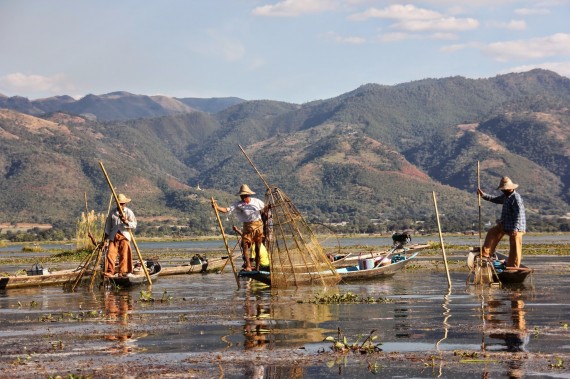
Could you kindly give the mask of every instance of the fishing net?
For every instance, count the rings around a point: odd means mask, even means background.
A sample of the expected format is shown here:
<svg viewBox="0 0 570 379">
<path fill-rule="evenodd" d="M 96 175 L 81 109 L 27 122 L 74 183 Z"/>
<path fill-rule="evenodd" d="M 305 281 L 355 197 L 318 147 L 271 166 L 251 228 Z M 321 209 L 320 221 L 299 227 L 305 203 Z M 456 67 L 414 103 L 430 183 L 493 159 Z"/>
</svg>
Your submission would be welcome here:
<svg viewBox="0 0 570 379">
<path fill-rule="evenodd" d="M 266 247 L 269 253 L 271 261 L 271 285 L 278 288 L 303 285 L 317 285 L 330 286 L 339 282 L 340 278 L 311 229 L 289 198 L 279 189 L 275 187 L 266 191 L 265 203 L 270 205 L 269 213 L 265 223 Z"/>
</svg>

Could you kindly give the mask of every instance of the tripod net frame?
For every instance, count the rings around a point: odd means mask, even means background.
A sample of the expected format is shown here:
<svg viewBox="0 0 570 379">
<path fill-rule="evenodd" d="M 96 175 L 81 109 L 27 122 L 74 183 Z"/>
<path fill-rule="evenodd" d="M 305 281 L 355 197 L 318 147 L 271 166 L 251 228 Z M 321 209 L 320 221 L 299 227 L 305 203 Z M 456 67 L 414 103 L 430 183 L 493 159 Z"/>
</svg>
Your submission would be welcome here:
<svg viewBox="0 0 570 379">
<path fill-rule="evenodd" d="M 279 288 L 303 285 L 314 285 L 331 286 L 337 284 L 341 279 L 309 226 L 292 202 L 280 189 L 275 187 L 266 191 L 265 201 L 270 207 L 267 223 L 266 244 L 271 260 L 271 286 Z"/>
</svg>

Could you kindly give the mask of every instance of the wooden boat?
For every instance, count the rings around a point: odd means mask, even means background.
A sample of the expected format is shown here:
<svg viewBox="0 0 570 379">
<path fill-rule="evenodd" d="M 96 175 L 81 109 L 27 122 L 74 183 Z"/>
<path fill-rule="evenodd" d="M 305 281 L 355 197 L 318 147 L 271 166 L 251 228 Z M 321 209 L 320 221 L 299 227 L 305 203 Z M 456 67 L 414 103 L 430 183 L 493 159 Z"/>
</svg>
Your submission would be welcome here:
<svg viewBox="0 0 570 379">
<path fill-rule="evenodd" d="M 118 286 L 123 288 L 130 287 L 146 283 L 148 282 L 147 278 L 143 269 L 134 272 L 133 274 L 126 277 L 117 276 L 109 278 L 109 281 Z M 157 279 L 162 268 L 160 263 L 157 261 L 146 260 L 145 262 L 151 281 L 153 282 Z"/>
<path fill-rule="evenodd" d="M 519 268 L 508 268 L 503 265 L 499 267 L 495 267 L 499 279 L 501 283 L 510 284 L 515 284 L 524 282 L 528 275 L 535 271 L 525 265 L 521 264 Z M 508 257 L 503 254 L 495 252 L 497 260 L 505 262 Z"/>
<path fill-rule="evenodd" d="M 361 264 L 347 267 L 338 268 L 337 272 L 341 277 L 343 282 L 376 279 L 386 277 L 391 277 L 399 271 L 403 270 L 410 262 L 416 258 L 419 252 L 415 252 L 408 256 L 401 254 L 392 255 L 391 263 L 384 265 L 380 265 L 381 261 L 376 260 L 375 266 L 371 268 L 367 268 Z"/>
<path fill-rule="evenodd" d="M 348 253 L 345 255 L 336 255 L 332 258 L 334 259 L 332 263 L 335 268 L 350 267 L 358 264 L 360 259 L 364 259 L 369 258 L 378 259 L 383 257 L 389 254 L 406 254 L 420 251 L 429 248 L 429 244 L 413 244 L 415 245 L 403 246 L 398 246 L 387 251 L 374 252 L 358 253 Z"/>
<path fill-rule="evenodd" d="M 67 270 L 54 271 L 35 275 L 28 275 L 12 276 L 0 277 L 0 289 L 8 289 L 41 286 L 63 284 L 74 279 L 77 275 L 80 269 L 69 269 Z"/>
<path fill-rule="evenodd" d="M 416 252 L 409 256 L 401 254 L 392 255 L 391 264 L 380 266 L 383 257 L 373 258 L 366 258 L 372 262 L 376 261 L 377 265 L 369 269 L 364 268 L 361 264 L 347 267 L 337 268 L 336 272 L 341 276 L 341 280 L 345 282 L 361 280 L 366 280 L 392 276 L 407 266 L 412 260 L 416 258 L 419 252 Z M 240 271 L 239 276 L 241 277 L 254 279 L 268 285 L 271 285 L 271 277 L 269 271 Z M 300 274 L 300 280 L 303 280 L 303 277 L 308 275 Z"/>
<path fill-rule="evenodd" d="M 534 270 L 522 264 L 517 268 L 506 267 L 504 263 L 509 258 L 505 255 L 497 252 L 488 260 L 483 260 L 484 268 L 488 266 L 487 280 L 485 280 L 485 274 L 482 281 L 476 273 L 476 270 L 481 263 L 479 257 L 478 248 L 473 248 L 471 252 L 468 254 L 467 263 L 471 271 L 466 282 L 470 283 L 469 280 L 473 274 L 473 284 L 482 284 L 477 281 L 500 283 L 503 284 L 519 284 L 524 282 L 525 280 Z"/>
<path fill-rule="evenodd" d="M 168 266 L 163 266 L 158 276 L 177 275 L 186 274 L 205 273 L 214 271 L 218 271 L 227 266 L 230 266 L 227 255 L 224 257 L 208 259 L 205 257 L 195 255 L 188 264 L 166 267 Z M 234 260 L 240 257 L 240 254 L 235 253 L 231 256 Z"/>
</svg>

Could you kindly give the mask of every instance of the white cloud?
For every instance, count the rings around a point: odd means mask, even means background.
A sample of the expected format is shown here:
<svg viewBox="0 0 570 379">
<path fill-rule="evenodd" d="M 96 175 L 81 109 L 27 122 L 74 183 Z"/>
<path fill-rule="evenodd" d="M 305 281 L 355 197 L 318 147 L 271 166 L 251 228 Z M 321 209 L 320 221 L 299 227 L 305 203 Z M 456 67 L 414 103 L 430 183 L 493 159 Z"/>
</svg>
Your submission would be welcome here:
<svg viewBox="0 0 570 379">
<path fill-rule="evenodd" d="M 565 62 L 546 62 L 538 64 L 530 65 L 526 65 L 514 67 L 508 69 L 501 73 L 520 72 L 524 72 L 529 71 L 533 69 L 540 68 L 550 70 L 568 78 L 570 78 L 570 61 Z"/>
<path fill-rule="evenodd" d="M 427 20 L 405 20 L 395 24 L 393 27 L 404 30 L 416 32 L 435 31 L 444 31 L 448 32 L 455 31 L 463 31 L 475 29 L 479 26 L 479 22 L 477 20 L 470 18 L 460 18 L 450 17 L 448 18 L 442 18 Z"/>
<path fill-rule="evenodd" d="M 10 74 L 0 77 L 0 92 L 17 93 L 41 93 L 49 95 L 54 94 L 59 94 L 64 92 L 73 91 L 73 87 L 67 80 L 63 74 L 59 74 L 51 76 L 31 75 L 27 75 L 19 72 Z"/>
<path fill-rule="evenodd" d="M 333 10 L 338 8 L 339 4 L 338 0 L 284 0 L 271 5 L 266 5 L 255 8 L 252 12 L 253 15 L 262 16 L 291 17 L 309 13 L 315 14 Z"/>
<path fill-rule="evenodd" d="M 550 13 L 550 9 L 540 8 L 519 8 L 514 11 L 515 14 L 522 16 L 541 15 L 545 15 Z"/>
<path fill-rule="evenodd" d="M 553 35 L 545 37 L 535 38 L 527 40 L 520 40 L 501 42 L 497 42 L 489 44 L 482 49 L 484 54 L 490 56 L 499 61 L 508 61 L 514 59 L 542 59 L 547 57 L 560 56 L 570 56 L 570 34 L 564 33 L 558 33 Z"/>
<path fill-rule="evenodd" d="M 512 20 L 508 22 L 504 22 L 492 21 L 488 24 L 492 27 L 511 30 L 525 30 L 527 26 L 526 22 L 523 20 Z"/>
<path fill-rule="evenodd" d="M 362 44 L 366 42 L 366 39 L 361 37 L 355 36 L 342 36 L 336 33 L 331 31 L 324 34 L 323 35 L 324 39 L 330 40 L 336 43 L 343 44 L 354 44 L 352 45 Z"/>
<path fill-rule="evenodd" d="M 395 4 L 382 9 L 372 8 L 360 13 L 355 13 L 348 18 L 355 21 L 364 21 L 373 18 L 388 19 L 397 21 L 390 27 L 411 32 L 457 32 L 475 29 L 480 25 L 478 20 L 471 18 L 464 18 L 448 17 L 436 11 L 423 8 L 419 8 L 411 4 L 405 5 Z"/>
<path fill-rule="evenodd" d="M 357 21 L 361 21 L 373 18 L 377 18 L 401 20 L 425 20 L 436 19 L 442 17 L 440 13 L 426 9 L 418 8 L 413 5 L 404 5 L 394 4 L 383 9 L 371 8 L 361 13 L 357 13 L 350 16 L 349 19 Z"/>
</svg>

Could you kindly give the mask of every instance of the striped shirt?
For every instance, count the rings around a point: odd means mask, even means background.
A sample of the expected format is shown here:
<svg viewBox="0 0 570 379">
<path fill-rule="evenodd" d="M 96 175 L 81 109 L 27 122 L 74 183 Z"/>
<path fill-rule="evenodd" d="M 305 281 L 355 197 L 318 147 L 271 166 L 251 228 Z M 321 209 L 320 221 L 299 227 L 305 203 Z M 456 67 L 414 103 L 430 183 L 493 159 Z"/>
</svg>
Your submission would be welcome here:
<svg viewBox="0 0 570 379">
<path fill-rule="evenodd" d="M 498 204 L 503 204 L 501 215 L 501 217 L 498 223 L 503 225 L 503 229 L 507 232 L 514 231 L 526 232 L 526 220 L 524 204 L 521 196 L 514 190 L 508 197 L 504 194 L 494 197 L 487 194 L 482 195 L 482 199 Z"/>
</svg>

